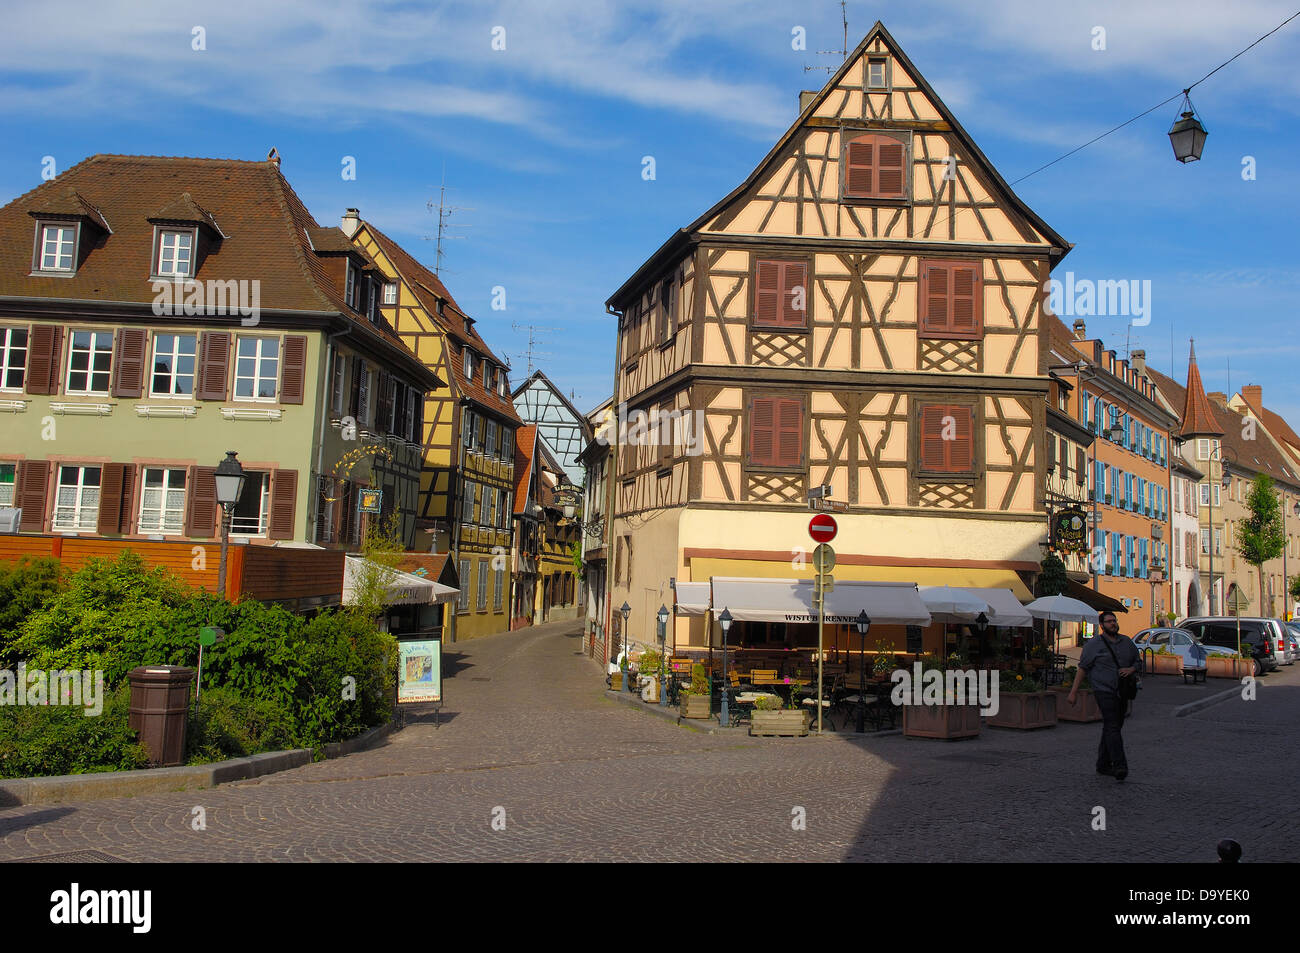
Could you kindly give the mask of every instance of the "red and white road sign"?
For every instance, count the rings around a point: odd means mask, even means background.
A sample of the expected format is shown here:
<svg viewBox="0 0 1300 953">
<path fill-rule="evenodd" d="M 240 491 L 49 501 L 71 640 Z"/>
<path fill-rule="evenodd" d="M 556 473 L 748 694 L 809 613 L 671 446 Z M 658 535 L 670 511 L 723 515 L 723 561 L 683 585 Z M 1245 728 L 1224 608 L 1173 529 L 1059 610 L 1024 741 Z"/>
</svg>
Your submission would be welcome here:
<svg viewBox="0 0 1300 953">
<path fill-rule="evenodd" d="M 824 513 L 819 513 L 810 519 L 809 530 L 811 538 L 818 543 L 828 543 L 834 539 L 838 530 L 837 523 L 833 517 Z"/>
</svg>

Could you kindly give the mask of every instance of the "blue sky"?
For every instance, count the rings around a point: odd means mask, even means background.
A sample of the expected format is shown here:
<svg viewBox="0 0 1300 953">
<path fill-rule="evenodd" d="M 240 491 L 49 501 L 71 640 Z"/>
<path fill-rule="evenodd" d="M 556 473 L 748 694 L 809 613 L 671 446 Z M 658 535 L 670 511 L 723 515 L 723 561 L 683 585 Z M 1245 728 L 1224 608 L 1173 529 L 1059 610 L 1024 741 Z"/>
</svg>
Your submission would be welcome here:
<svg viewBox="0 0 1300 953">
<path fill-rule="evenodd" d="M 840 61 L 811 52 L 841 45 L 838 2 L 779 3 L 754 0 L 552 0 L 452 3 L 227 0 L 219 5 L 129 0 L 8 4 L 0 46 L 0 203 L 39 184 L 42 156 L 53 155 L 60 170 L 96 152 L 262 158 L 275 146 L 287 177 L 319 221 L 331 225 L 352 205 L 431 265 L 436 220 L 427 207 L 445 173 L 459 238 L 448 242 L 443 278 L 488 341 L 523 377 L 528 324 L 540 327 L 537 362 L 585 411 L 610 393 L 614 329 L 602 302 L 656 247 L 741 182 L 796 115 L 798 90 L 818 87 L 828 76 L 802 67 Z M 1300 394 L 1294 384 L 1300 340 L 1293 332 L 1300 281 L 1293 236 L 1300 200 L 1294 157 L 1300 149 L 1299 19 L 1194 90 L 1192 99 L 1211 133 L 1201 163 L 1176 164 L 1166 136 L 1176 102 L 1016 186 L 1022 197 L 1076 248 L 1061 267 L 1081 278 L 1151 280 L 1151 324 L 1131 331 L 1130 347 L 1146 347 L 1149 362 L 1182 380 L 1191 335 L 1209 390 L 1260 383 L 1267 403 L 1300 425 Z M 1295 12 L 1290 1 L 1041 4 L 1038 0 L 848 3 L 851 48 L 879 17 L 1009 182 L 1180 90 Z M 1092 318 L 1089 327 L 1123 352 L 1127 328 L 1122 318 Z M 808 53 L 790 48 L 795 26 L 806 28 Z M 496 285 L 507 288 L 505 312 L 488 307 Z M 357 158 L 356 181 L 340 177 L 344 155 Z M 656 158 L 656 179 L 640 176 L 645 155 Z M 504 27 L 505 50 L 492 50 L 493 28 Z M 193 50 L 194 27 L 203 27 L 207 49 Z M 1255 179 L 1241 177 L 1246 155 L 1255 159 Z M 1093 50 L 1095 27 L 1105 29 L 1105 50 Z"/>
</svg>

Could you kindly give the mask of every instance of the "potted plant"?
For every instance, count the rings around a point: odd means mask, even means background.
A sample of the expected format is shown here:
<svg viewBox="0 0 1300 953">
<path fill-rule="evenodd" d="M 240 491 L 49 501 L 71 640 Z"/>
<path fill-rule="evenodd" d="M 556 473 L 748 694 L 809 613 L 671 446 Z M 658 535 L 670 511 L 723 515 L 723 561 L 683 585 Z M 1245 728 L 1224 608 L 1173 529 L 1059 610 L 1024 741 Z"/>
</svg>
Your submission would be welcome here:
<svg viewBox="0 0 1300 953">
<path fill-rule="evenodd" d="M 1167 645 L 1163 645 L 1158 648 L 1144 652 L 1144 660 L 1149 660 L 1148 674 L 1169 674 L 1178 675 L 1182 673 L 1183 667 L 1183 660 L 1181 656 L 1171 651 Z"/>
<path fill-rule="evenodd" d="M 712 713 L 711 692 L 708 677 L 702 664 L 696 662 L 691 668 L 691 680 L 689 688 L 682 690 L 680 708 L 681 717 L 689 719 L 709 719 Z"/>
<path fill-rule="evenodd" d="M 903 706 L 903 736 L 952 740 L 979 736 L 981 725 L 979 704 L 949 704 L 946 700 L 940 704 L 908 704 Z M 922 660 L 922 671 L 943 670 L 944 666 L 936 659 L 928 657 Z M 953 652 L 946 659 L 949 668 L 960 668 L 961 657 L 959 653 Z M 922 687 L 913 685 L 913 693 L 920 692 Z"/>
<path fill-rule="evenodd" d="M 872 669 L 873 676 L 878 679 L 887 678 L 896 667 L 896 660 L 890 644 L 882 640 L 876 643 L 876 656 L 873 662 Z"/>
<path fill-rule="evenodd" d="M 808 734 L 809 719 L 806 711 L 795 708 L 783 708 L 780 697 L 764 695 L 755 700 L 754 709 L 751 718 L 750 735 L 803 736 Z"/>
<path fill-rule="evenodd" d="M 1207 677 L 1219 677 L 1238 678 L 1253 674 L 1253 659 L 1245 658 L 1236 652 L 1229 654 L 1212 654 L 1206 656 Z"/>
<path fill-rule="evenodd" d="M 1086 675 L 1080 681 L 1075 703 L 1071 705 L 1068 700 L 1070 690 L 1074 684 L 1078 666 L 1070 666 L 1065 669 L 1063 683 L 1053 689 L 1058 693 L 1056 706 L 1058 720 L 1087 723 L 1101 720 L 1102 716 L 1089 680 Z"/>
<path fill-rule="evenodd" d="M 638 665 L 639 674 L 646 679 L 648 683 L 641 691 L 642 700 L 652 703 L 659 703 L 659 693 L 663 682 L 662 663 L 662 658 L 657 650 L 648 649 L 641 655 Z"/>
<path fill-rule="evenodd" d="M 1046 727 L 1055 727 L 1057 720 L 1056 706 L 1058 693 L 1053 691 L 1045 691 L 1036 679 L 1024 672 L 1012 672 L 999 680 L 999 707 L 996 713 L 986 717 L 990 726 L 1029 730 Z"/>
</svg>

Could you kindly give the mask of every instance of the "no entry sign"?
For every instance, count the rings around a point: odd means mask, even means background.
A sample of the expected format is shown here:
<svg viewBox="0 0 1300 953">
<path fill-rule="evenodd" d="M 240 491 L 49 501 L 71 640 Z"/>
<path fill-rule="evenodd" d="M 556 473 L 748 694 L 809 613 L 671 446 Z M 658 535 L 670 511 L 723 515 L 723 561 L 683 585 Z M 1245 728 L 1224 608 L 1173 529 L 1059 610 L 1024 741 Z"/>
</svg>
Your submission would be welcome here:
<svg viewBox="0 0 1300 953">
<path fill-rule="evenodd" d="M 809 532 L 812 539 L 819 543 L 828 543 L 834 539 L 838 530 L 836 521 L 831 515 L 820 513 L 811 518 L 809 525 Z"/>
</svg>

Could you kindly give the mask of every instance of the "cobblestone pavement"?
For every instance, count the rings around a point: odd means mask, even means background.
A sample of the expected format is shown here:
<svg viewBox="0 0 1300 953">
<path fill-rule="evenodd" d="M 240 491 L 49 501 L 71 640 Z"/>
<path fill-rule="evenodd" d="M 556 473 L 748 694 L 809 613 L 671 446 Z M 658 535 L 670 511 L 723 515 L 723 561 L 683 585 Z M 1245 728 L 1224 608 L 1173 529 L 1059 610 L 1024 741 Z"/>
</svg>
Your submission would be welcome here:
<svg viewBox="0 0 1300 953">
<path fill-rule="evenodd" d="M 1028 733 L 986 728 L 977 740 L 949 743 L 888 736 L 829 735 L 799 739 L 750 738 L 736 731 L 708 736 L 608 700 L 598 668 L 581 654 L 577 622 L 563 622 L 448 646 L 443 723 L 415 722 L 374 750 L 205 791 L 0 810 L 0 860 L 91 849 L 128 861 L 614 860 L 1201 861 L 1213 859 L 1215 842 L 1228 835 L 1243 843 L 1246 861 L 1295 861 L 1300 845 L 1290 808 L 1297 779 L 1293 736 L 1300 717 L 1300 664 L 1261 679 L 1257 702 L 1230 701 L 1181 719 L 1171 716 L 1175 705 L 1231 686 L 1225 679 L 1194 687 L 1152 679 L 1125 733 L 1132 774 L 1123 785 L 1092 771 L 1100 725 L 1069 725 Z M 190 829 L 195 805 L 206 809 L 206 831 Z M 1105 809 L 1106 831 L 1092 830 L 1095 808 Z M 505 818 L 505 830 L 493 829 L 494 813 Z M 793 829 L 801 808 L 807 829 Z"/>
</svg>

